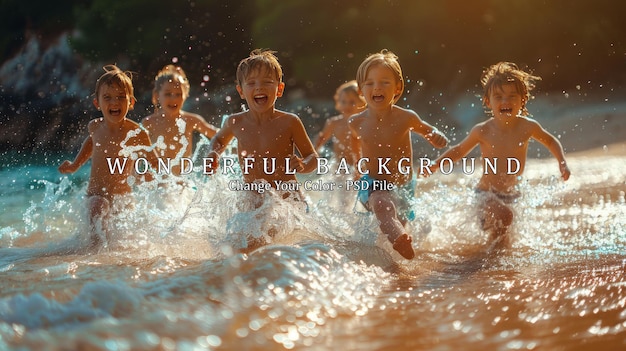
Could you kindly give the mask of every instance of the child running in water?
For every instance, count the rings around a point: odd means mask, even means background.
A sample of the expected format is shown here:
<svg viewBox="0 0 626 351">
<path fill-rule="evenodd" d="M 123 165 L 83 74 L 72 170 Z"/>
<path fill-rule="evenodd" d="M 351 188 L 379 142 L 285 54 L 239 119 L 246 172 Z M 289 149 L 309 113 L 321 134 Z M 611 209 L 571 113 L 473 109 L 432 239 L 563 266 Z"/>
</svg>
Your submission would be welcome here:
<svg viewBox="0 0 626 351">
<path fill-rule="evenodd" d="M 317 165 L 317 154 L 300 119 L 296 115 L 275 109 L 275 100 L 283 95 L 285 85 L 282 80 L 282 69 L 273 51 L 265 50 L 253 50 L 249 56 L 239 62 L 236 75 L 237 81 L 236 89 L 248 106 L 249 110 L 229 116 L 220 130 L 211 141 L 209 154 L 205 163 L 205 172 L 211 174 L 217 170 L 219 157 L 232 139 L 236 137 L 238 158 L 244 181 L 238 188 L 251 196 L 254 208 L 260 208 L 266 199 L 260 195 L 270 188 L 275 189 L 282 199 L 288 199 L 294 202 L 306 204 L 304 197 L 297 183 L 296 172 L 305 173 L 313 171 Z M 278 230 L 272 226 L 262 238 L 248 237 L 248 241 L 242 252 L 248 252 L 266 243 L 265 236 L 273 238 Z"/>
<path fill-rule="evenodd" d="M 132 175 L 135 168 L 122 162 L 126 167 L 120 167 L 121 171 L 114 171 L 111 165 L 119 158 L 130 158 L 131 153 L 138 157 L 146 160 L 152 165 L 156 165 L 156 156 L 153 151 L 148 151 L 151 144 L 148 134 L 136 123 L 126 118 L 127 113 L 134 108 L 135 100 L 130 72 L 124 72 L 114 65 L 104 66 L 105 73 L 96 81 L 94 104 L 97 109 L 102 112 L 103 117 L 91 120 L 88 125 L 89 134 L 83 143 L 81 148 L 73 161 L 64 161 L 59 167 L 59 171 L 64 174 L 75 172 L 91 158 L 91 168 L 87 193 L 87 202 L 90 220 L 91 238 L 91 247 L 97 247 L 103 243 L 102 233 L 106 235 L 106 221 L 111 211 L 111 204 L 115 197 L 131 193 L 131 187 L 126 180 Z M 150 173 L 146 173 L 146 178 L 150 179 Z M 98 231 L 98 225 L 102 225 L 102 230 Z"/>
<path fill-rule="evenodd" d="M 240 95 L 245 100 L 249 110 L 229 116 L 224 125 L 211 141 L 209 159 L 206 169 L 209 173 L 217 169 L 219 156 L 233 138 L 237 138 L 237 150 L 244 181 L 248 185 L 263 180 L 276 189 L 280 183 L 296 182 L 296 172 L 309 173 L 317 167 L 317 154 L 300 119 L 296 115 L 275 109 L 276 98 L 283 96 L 285 85 L 282 80 L 282 69 L 273 51 L 265 50 L 255 50 L 239 63 L 236 74 L 237 80 L 236 88 Z M 291 193 L 303 201 L 302 193 L 298 190 Z"/>
<path fill-rule="evenodd" d="M 217 128 L 206 122 L 202 116 L 182 110 L 185 100 L 189 97 L 190 85 L 185 73 L 182 68 L 172 65 L 168 65 L 159 71 L 155 78 L 152 100 L 156 111 L 143 119 L 141 123 L 149 133 L 153 143 L 155 143 L 157 154 L 160 158 L 172 162 L 172 173 L 181 174 L 181 159 L 190 157 L 192 153 L 193 132 L 196 131 L 211 139 L 217 132 Z"/>
<path fill-rule="evenodd" d="M 514 202 L 520 195 L 517 185 L 524 170 L 529 140 L 535 139 L 545 146 L 558 161 L 560 172 L 564 180 L 569 179 L 570 173 L 564 157 L 564 152 L 558 139 L 543 129 L 539 123 L 529 118 L 526 104 L 531 97 L 530 92 L 539 78 L 519 69 L 516 64 L 508 62 L 499 62 L 484 71 L 481 80 L 483 88 L 483 106 L 490 110 L 492 117 L 474 126 L 467 137 L 441 155 L 430 168 L 431 172 L 436 171 L 441 165 L 442 160 L 454 162 L 464 157 L 478 145 L 483 159 L 487 159 L 495 166 L 490 172 L 487 166 L 476 188 L 476 193 L 480 194 L 479 217 L 482 229 L 490 231 L 492 239 L 498 239 L 500 245 L 509 246 L 509 239 L 504 235 L 514 219 L 513 212 L 508 205 Z M 509 164 L 516 164 L 516 172 L 509 168 Z"/>
<path fill-rule="evenodd" d="M 412 168 L 413 153 L 411 139 L 411 131 L 420 134 L 435 147 L 440 148 L 447 145 L 447 138 L 435 128 L 425 122 L 413 111 L 395 105 L 404 90 L 403 76 L 397 56 L 390 51 L 384 50 L 378 53 L 369 55 L 361 64 L 357 71 L 357 80 L 359 88 L 367 103 L 367 108 L 362 112 L 350 118 L 350 126 L 358 138 L 357 146 L 364 160 L 365 174 L 361 179 L 369 183 L 368 188 L 359 192 L 358 199 L 377 216 L 381 230 L 392 244 L 394 249 L 407 259 L 412 259 L 415 254 L 412 245 L 412 238 L 406 231 L 404 226 L 411 216 L 406 214 L 410 211 L 410 200 L 414 195 L 415 181 Z M 392 184 L 392 190 L 385 184 Z"/>
<path fill-rule="evenodd" d="M 315 149 L 319 151 L 322 146 L 332 138 L 334 157 L 338 160 L 345 160 L 347 165 L 354 166 L 357 160 L 358 154 L 353 148 L 355 136 L 349 126 L 348 121 L 351 116 L 361 111 L 366 107 L 366 103 L 363 97 L 359 94 L 358 85 L 355 79 L 339 86 L 334 96 L 336 110 L 341 113 L 327 120 L 315 144 Z"/>
</svg>

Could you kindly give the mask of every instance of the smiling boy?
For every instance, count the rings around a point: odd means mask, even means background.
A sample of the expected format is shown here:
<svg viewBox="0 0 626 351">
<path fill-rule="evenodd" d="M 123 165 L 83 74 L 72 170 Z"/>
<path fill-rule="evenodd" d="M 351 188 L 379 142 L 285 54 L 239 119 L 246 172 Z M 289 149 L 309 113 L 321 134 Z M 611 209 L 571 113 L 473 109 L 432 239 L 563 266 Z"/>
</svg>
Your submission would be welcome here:
<svg viewBox="0 0 626 351">
<path fill-rule="evenodd" d="M 150 135 L 152 142 L 156 144 L 155 149 L 160 158 L 174 161 L 174 174 L 181 174 L 181 158 L 191 158 L 194 132 L 197 132 L 211 139 L 217 132 L 217 128 L 206 122 L 202 116 L 188 112 L 182 109 L 185 102 L 189 96 L 190 90 L 190 83 L 182 68 L 172 65 L 167 65 L 157 73 L 154 82 L 152 101 L 155 107 L 154 113 L 144 118 L 141 122 Z"/>
<path fill-rule="evenodd" d="M 513 212 L 508 205 L 514 202 L 520 194 L 516 187 L 524 170 L 527 156 L 527 150 L 530 139 L 535 139 L 547 148 L 559 163 L 560 173 L 565 181 L 571 176 L 564 157 L 564 152 L 558 139 L 543 129 L 539 123 L 529 118 L 526 104 L 530 98 L 530 92 L 539 78 L 519 69 L 516 64 L 508 62 L 500 62 L 488 68 L 483 74 L 481 81 L 483 88 L 483 104 L 493 115 L 490 119 L 474 126 L 467 137 L 458 144 L 452 147 L 440 156 L 430 170 L 434 171 L 440 167 L 441 160 L 448 159 L 455 162 L 469 153 L 474 147 L 479 146 L 482 158 L 492 160 L 496 171 L 485 169 L 476 187 L 476 191 L 480 198 L 480 218 L 482 229 L 491 231 L 492 239 L 501 240 L 502 244 L 508 245 L 508 237 L 503 237 L 513 220 Z M 515 173 L 510 171 L 505 159 L 516 159 L 518 166 Z"/>
<path fill-rule="evenodd" d="M 382 232 L 392 244 L 394 249 L 407 259 L 412 259 L 415 254 L 412 245 L 412 238 L 403 227 L 410 218 L 410 201 L 414 195 L 415 181 L 412 168 L 413 153 L 411 138 L 411 132 L 421 135 L 435 147 L 439 148 L 447 145 L 447 138 L 435 128 L 421 119 L 415 112 L 395 105 L 404 91 L 404 83 L 401 68 L 396 55 L 390 51 L 384 50 L 379 53 L 370 55 L 363 61 L 358 69 L 356 78 L 361 93 L 367 103 L 367 108 L 362 112 L 351 117 L 349 123 L 357 138 L 356 149 L 360 150 L 361 156 L 372 161 L 365 164 L 367 174 L 361 179 L 375 185 L 376 180 L 394 184 L 395 190 L 374 190 L 372 186 L 359 192 L 358 199 L 377 216 Z M 381 172 L 378 161 L 383 159 L 389 167 Z M 401 169 L 403 164 L 409 166 Z M 409 161 L 404 163 L 400 160 Z"/>
<path fill-rule="evenodd" d="M 282 69 L 274 53 L 268 50 L 255 50 L 238 64 L 236 90 L 246 102 L 249 110 L 229 116 L 224 125 L 211 141 L 208 159 L 212 159 L 204 169 L 208 174 L 217 169 L 219 156 L 233 138 L 237 138 L 237 150 L 244 181 L 250 183 L 261 180 L 266 181 L 272 185 L 296 181 L 296 172 L 308 173 L 317 168 L 317 154 L 299 117 L 294 114 L 275 109 L 275 101 L 283 95 L 285 85 L 282 79 Z M 271 166 L 273 159 L 275 168 L 265 167 L 268 159 Z M 297 191 L 297 196 L 303 196 Z"/>
<path fill-rule="evenodd" d="M 104 227 L 106 223 L 102 221 L 110 215 L 111 205 L 114 197 L 131 193 L 131 188 L 127 180 L 133 173 L 134 167 L 126 167 L 120 172 L 111 172 L 109 165 L 109 160 L 121 157 L 125 154 L 130 152 L 137 153 L 138 158 L 147 159 L 151 165 L 156 165 L 156 156 L 153 151 L 148 151 L 151 144 L 148 134 L 137 123 L 126 118 L 128 112 L 133 109 L 136 101 L 133 92 L 132 80 L 129 72 L 124 72 L 114 65 L 104 67 L 105 73 L 97 80 L 93 102 L 94 106 L 102 113 L 102 117 L 91 120 L 88 125 L 89 134 L 83 143 L 81 148 L 73 161 L 64 161 L 58 168 L 61 173 L 66 174 L 75 172 L 91 158 L 91 168 L 87 192 L 87 204 L 89 213 L 91 230 L 91 246 L 96 247 L 102 243 L 103 239 L 95 229 L 98 222 Z M 146 173 L 146 177 L 150 180 L 150 173 Z"/>
</svg>

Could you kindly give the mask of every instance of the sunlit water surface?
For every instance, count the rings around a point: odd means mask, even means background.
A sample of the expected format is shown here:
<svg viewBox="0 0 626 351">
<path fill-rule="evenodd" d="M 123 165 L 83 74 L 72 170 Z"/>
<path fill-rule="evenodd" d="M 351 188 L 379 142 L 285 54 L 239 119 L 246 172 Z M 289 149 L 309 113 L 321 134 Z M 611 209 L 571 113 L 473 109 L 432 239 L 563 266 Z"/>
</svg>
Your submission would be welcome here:
<svg viewBox="0 0 626 351">
<path fill-rule="evenodd" d="M 486 234 L 479 229 L 474 212 L 473 186 L 478 178 L 457 173 L 420 179 L 414 207 L 418 219 L 409 225 L 418 255 L 413 261 L 402 260 L 378 234 L 373 216 L 354 208 L 353 192 L 309 192 L 309 213 L 270 194 L 264 206 L 253 211 L 242 192 L 228 191 L 229 176 L 207 178 L 195 173 L 165 187 L 146 183 L 138 187 L 134 206 L 122 205 L 111 222 L 107 247 L 97 254 L 82 251 L 87 233 L 85 205 L 86 169 L 68 178 L 57 174 L 56 166 L 16 165 L 1 167 L 0 264 L 0 349 L 49 350 L 272 350 L 280 349 L 319 350 L 613 350 L 626 349 L 626 247 L 625 190 L 626 156 L 602 155 L 592 158 L 570 156 L 571 179 L 566 183 L 557 178 L 558 168 L 554 159 L 529 161 L 522 185 L 523 196 L 515 206 L 517 215 L 512 231 L 512 249 L 490 252 Z M 246 255 L 237 253 L 249 237 L 262 236 L 276 231 L 273 243 Z M 319 177 L 326 182 L 342 181 L 326 175 Z"/>
</svg>

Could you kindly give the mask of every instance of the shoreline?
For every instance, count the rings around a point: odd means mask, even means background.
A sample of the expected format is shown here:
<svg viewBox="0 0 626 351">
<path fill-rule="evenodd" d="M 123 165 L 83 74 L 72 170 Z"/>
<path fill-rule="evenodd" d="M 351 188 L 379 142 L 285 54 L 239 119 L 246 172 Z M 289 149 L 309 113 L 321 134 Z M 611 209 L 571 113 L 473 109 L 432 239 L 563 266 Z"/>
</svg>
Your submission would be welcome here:
<svg viewBox="0 0 626 351">
<path fill-rule="evenodd" d="M 568 152 L 565 153 L 566 158 L 571 157 L 593 157 L 612 156 L 610 157 L 618 156 L 622 156 L 626 158 L 626 141 L 622 141 L 600 146 L 592 147 L 588 149 L 581 150 Z"/>
</svg>

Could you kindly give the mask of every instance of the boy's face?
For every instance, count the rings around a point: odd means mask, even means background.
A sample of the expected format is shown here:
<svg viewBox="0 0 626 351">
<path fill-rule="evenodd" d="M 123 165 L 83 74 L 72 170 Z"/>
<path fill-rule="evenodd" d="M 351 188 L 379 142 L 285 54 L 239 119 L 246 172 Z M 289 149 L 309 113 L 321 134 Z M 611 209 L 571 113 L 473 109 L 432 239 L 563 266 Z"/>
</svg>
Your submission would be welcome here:
<svg viewBox="0 0 626 351">
<path fill-rule="evenodd" d="M 262 69 L 255 69 L 236 87 L 242 99 L 245 99 L 249 109 L 258 112 L 273 110 L 276 99 L 282 96 L 284 89 L 284 83 L 280 82 L 270 70 Z"/>
<path fill-rule="evenodd" d="M 93 101 L 96 108 L 102 111 L 103 116 L 107 122 L 118 123 L 124 120 L 129 110 L 133 108 L 136 101 L 126 93 L 125 89 L 117 84 L 104 84 L 100 89 L 98 96 Z"/>
<path fill-rule="evenodd" d="M 401 93 L 401 83 L 397 81 L 393 71 L 385 66 L 381 65 L 375 65 L 368 70 L 365 79 L 361 85 L 361 91 L 367 103 L 368 107 L 384 107 L 393 105 L 395 97 Z"/>
<path fill-rule="evenodd" d="M 185 98 L 181 85 L 177 82 L 173 81 L 168 81 L 163 84 L 157 93 L 156 99 L 160 107 L 161 111 L 167 115 L 176 115 L 180 114 Z"/>
<path fill-rule="evenodd" d="M 337 99 L 335 107 L 339 112 L 347 116 L 353 115 L 362 110 L 365 105 L 364 103 L 354 91 L 344 91 L 339 92 Z"/>
<path fill-rule="evenodd" d="M 518 91 L 514 83 L 510 84 L 505 84 L 500 87 L 494 86 L 488 94 L 486 102 L 486 106 L 492 110 L 495 118 L 509 118 L 519 116 L 524 105 L 524 101 L 522 95 Z"/>
</svg>

